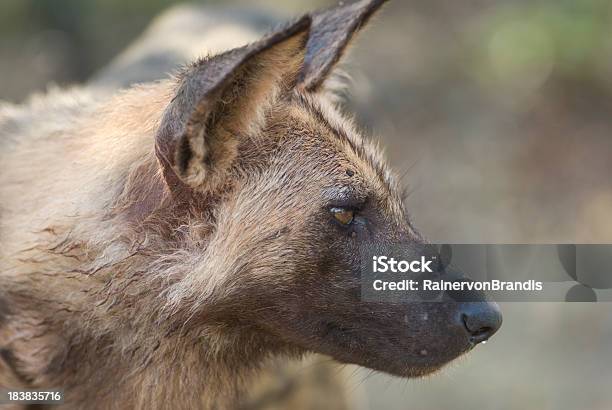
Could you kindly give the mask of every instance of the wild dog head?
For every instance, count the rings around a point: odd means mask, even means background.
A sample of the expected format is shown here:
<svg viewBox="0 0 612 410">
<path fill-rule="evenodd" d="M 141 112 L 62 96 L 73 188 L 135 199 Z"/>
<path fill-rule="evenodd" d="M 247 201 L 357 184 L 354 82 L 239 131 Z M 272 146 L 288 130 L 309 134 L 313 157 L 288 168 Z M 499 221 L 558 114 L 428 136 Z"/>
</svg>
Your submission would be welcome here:
<svg viewBox="0 0 612 410">
<path fill-rule="evenodd" d="M 165 181 L 175 200 L 189 203 L 191 207 L 214 207 L 215 228 L 205 248 L 173 291 L 182 304 L 189 300 L 192 315 L 209 315 L 229 327 L 241 328 L 262 350 L 311 351 L 327 354 L 343 362 L 354 363 L 402 376 L 416 376 L 434 371 L 494 333 L 502 321 L 496 306 L 490 302 L 464 303 L 456 301 L 402 305 L 361 301 L 359 288 L 360 250 L 362 246 L 388 244 L 410 248 L 417 253 L 427 245 L 412 225 L 403 204 L 398 184 L 382 159 L 379 149 L 356 129 L 327 98 L 326 82 L 355 32 L 361 28 L 384 1 L 363 0 L 306 16 L 277 30 L 256 43 L 195 62 L 180 75 L 175 96 L 168 106 L 156 139 L 156 152 Z"/>
</svg>

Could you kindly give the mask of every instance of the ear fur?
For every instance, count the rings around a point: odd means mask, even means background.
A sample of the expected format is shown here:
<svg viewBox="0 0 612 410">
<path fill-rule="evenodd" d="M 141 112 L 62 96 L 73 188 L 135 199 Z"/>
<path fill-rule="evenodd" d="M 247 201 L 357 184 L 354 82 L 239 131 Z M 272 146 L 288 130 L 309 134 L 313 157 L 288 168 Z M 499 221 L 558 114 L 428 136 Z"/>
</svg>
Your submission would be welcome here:
<svg viewBox="0 0 612 410">
<path fill-rule="evenodd" d="M 180 75 L 180 84 L 175 96 L 167 108 L 156 138 L 156 153 L 167 183 L 172 190 L 179 190 L 186 186 L 194 190 L 205 191 L 219 185 L 236 158 L 240 138 L 256 131 L 261 124 L 264 109 L 275 94 L 294 87 L 303 65 L 311 19 L 307 16 L 277 30 L 256 43 L 196 62 Z"/>
<path fill-rule="evenodd" d="M 195 63 L 179 76 L 180 84 L 175 96 L 167 108 L 156 138 L 156 154 L 161 165 L 163 174 L 168 185 L 173 192 L 198 191 L 212 190 L 225 180 L 226 174 L 237 157 L 240 138 L 257 132 L 262 123 L 265 107 L 277 93 L 297 87 L 309 92 L 316 92 L 330 75 L 331 71 L 345 51 L 353 36 L 387 0 L 361 0 L 314 13 L 278 29 L 260 41 L 219 55 L 203 59 Z"/>
<path fill-rule="evenodd" d="M 372 15 L 379 9 L 386 0 L 362 0 L 346 4 L 342 2 L 338 6 L 311 14 L 312 20 L 312 26 L 308 43 L 304 66 L 299 83 L 306 91 L 316 91 L 330 74 L 331 70 L 341 58 L 354 34 L 364 26 Z"/>
</svg>

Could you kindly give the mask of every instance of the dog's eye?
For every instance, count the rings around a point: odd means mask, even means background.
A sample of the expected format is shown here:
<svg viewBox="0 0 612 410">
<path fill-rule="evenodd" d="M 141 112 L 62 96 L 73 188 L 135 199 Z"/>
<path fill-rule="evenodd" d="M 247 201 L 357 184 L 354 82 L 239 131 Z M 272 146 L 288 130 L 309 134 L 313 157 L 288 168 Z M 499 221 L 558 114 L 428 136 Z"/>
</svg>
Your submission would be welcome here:
<svg viewBox="0 0 612 410">
<path fill-rule="evenodd" d="M 331 212 L 333 216 L 337 221 L 343 225 L 348 225 L 352 223 L 354 218 L 354 211 L 349 209 L 341 208 L 331 208 Z"/>
</svg>

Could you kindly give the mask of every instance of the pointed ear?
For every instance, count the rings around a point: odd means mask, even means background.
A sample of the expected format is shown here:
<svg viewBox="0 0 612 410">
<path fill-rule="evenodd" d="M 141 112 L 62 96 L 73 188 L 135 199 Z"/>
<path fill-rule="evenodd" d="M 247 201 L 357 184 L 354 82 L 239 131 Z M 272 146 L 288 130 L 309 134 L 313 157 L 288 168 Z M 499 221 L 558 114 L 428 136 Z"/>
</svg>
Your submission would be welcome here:
<svg viewBox="0 0 612 410">
<path fill-rule="evenodd" d="M 224 181 L 227 173 L 237 157 L 240 137 L 257 131 L 262 123 L 265 108 L 276 94 L 294 87 L 303 65 L 311 19 L 307 16 L 283 27 L 256 43 L 196 62 L 179 76 L 180 83 L 175 96 L 165 111 L 156 139 L 156 154 L 161 165 L 164 176 L 171 190 L 178 190 L 188 187 L 195 190 L 204 191 L 211 189 Z"/>
<path fill-rule="evenodd" d="M 354 34 L 361 29 L 386 0 L 361 0 L 347 4 L 342 2 L 336 7 L 311 14 L 312 24 L 310 36 L 307 46 L 307 52 L 299 83 L 306 91 L 316 91 L 330 74 L 332 69 L 342 56 Z"/>
</svg>

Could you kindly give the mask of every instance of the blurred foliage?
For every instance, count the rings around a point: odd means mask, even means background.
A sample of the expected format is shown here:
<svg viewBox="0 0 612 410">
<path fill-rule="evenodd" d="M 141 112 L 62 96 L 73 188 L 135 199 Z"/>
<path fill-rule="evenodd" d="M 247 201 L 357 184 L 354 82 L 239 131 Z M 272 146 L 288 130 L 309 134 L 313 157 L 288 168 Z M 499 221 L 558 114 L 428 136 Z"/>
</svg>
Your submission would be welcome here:
<svg viewBox="0 0 612 410">
<path fill-rule="evenodd" d="M 173 5 L 186 2 L 177 0 L 1 0 L 0 5 L 0 82 L 2 86 L 0 99 L 20 100 L 33 91 L 41 89 L 50 82 L 62 84 L 84 81 L 97 69 L 103 66 L 139 35 L 154 17 Z M 280 7 L 278 1 L 266 0 L 255 3 L 247 0 L 230 1 L 218 0 L 202 0 L 191 2 L 215 6 L 265 7 L 275 11 L 279 9 L 294 12 L 301 12 L 326 4 L 324 0 L 308 2 L 297 0 L 285 0 Z"/>
<path fill-rule="evenodd" d="M 477 51 L 479 57 L 470 61 L 470 71 L 496 85 L 521 86 L 527 88 L 536 88 L 552 75 L 570 80 L 591 81 L 609 83 L 608 76 L 612 63 L 610 56 L 612 52 L 612 3 L 605 0 L 584 0 L 577 1 L 535 2 L 531 3 L 521 2 L 507 3 L 493 9 L 491 13 L 482 18 L 478 29 L 471 32 L 468 41 Z"/>
<path fill-rule="evenodd" d="M 70 42 L 70 46 L 76 53 L 77 58 L 72 68 L 77 79 L 82 80 L 92 71 L 107 61 L 138 34 L 154 16 L 167 7 L 178 2 L 173 0 L 133 0 L 129 1 L 111 0 L 3 0 L 0 9 L 0 35 L 5 39 L 25 39 L 42 31 L 52 31 L 61 33 L 66 41 Z"/>
<path fill-rule="evenodd" d="M 608 74 L 612 65 L 609 56 L 612 52 L 612 3 L 606 0 L 548 1 L 535 2 L 517 1 L 510 2 L 502 1 L 489 2 L 482 9 L 473 4 L 461 8 L 469 12 L 457 17 L 457 21 L 465 19 L 464 29 L 466 44 L 462 52 L 475 53 L 466 63 L 470 74 L 486 85 L 531 88 L 538 87 L 552 75 L 600 81 L 611 87 Z M 30 51 L 28 41 L 34 38 L 34 48 L 59 47 L 60 59 L 68 59 L 60 71 L 58 81 L 81 81 L 109 60 L 143 30 L 152 18 L 167 7 L 180 2 L 176 0 L 3 0 L 0 4 L 0 54 L 3 58 L 12 57 L 4 51 L 25 47 L 24 52 Z M 299 11 L 321 6 L 330 2 L 297 0 L 288 2 L 268 1 L 233 1 L 214 0 L 201 3 L 225 6 L 239 4 L 255 7 L 272 6 Z M 424 7 L 416 2 L 404 9 Z M 429 6 L 436 10 L 445 7 L 442 2 L 436 6 Z M 476 20 L 478 24 L 470 24 L 470 18 Z M 45 44 L 48 35 L 52 45 Z"/>
</svg>

